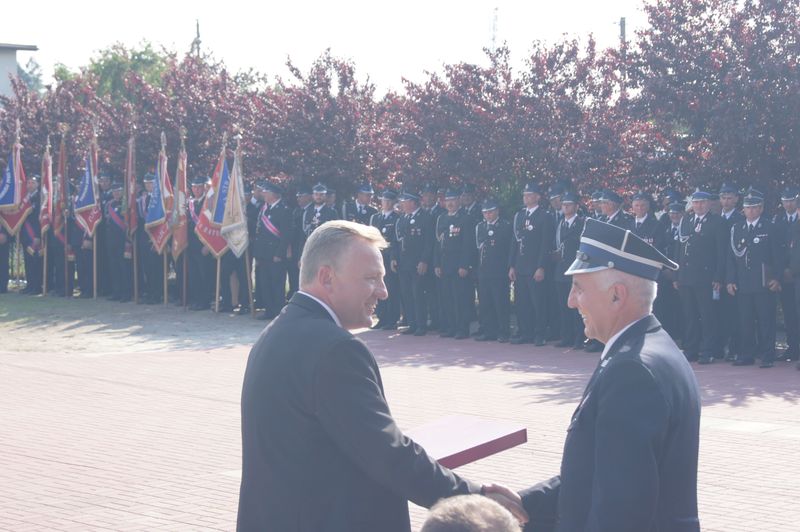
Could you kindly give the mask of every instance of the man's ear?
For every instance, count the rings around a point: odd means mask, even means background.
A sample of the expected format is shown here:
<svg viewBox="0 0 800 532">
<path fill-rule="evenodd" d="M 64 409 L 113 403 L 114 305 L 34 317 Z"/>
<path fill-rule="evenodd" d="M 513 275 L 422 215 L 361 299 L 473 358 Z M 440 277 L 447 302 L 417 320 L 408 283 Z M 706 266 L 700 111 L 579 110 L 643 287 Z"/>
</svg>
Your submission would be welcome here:
<svg viewBox="0 0 800 532">
<path fill-rule="evenodd" d="M 615 283 L 612 287 L 612 302 L 618 302 L 627 299 L 628 294 L 627 293 L 627 288 L 624 284 L 620 283 Z"/>
<path fill-rule="evenodd" d="M 331 288 L 334 273 L 332 268 L 328 265 L 324 265 L 318 270 L 317 279 L 320 285 L 321 286 L 327 289 Z"/>
</svg>

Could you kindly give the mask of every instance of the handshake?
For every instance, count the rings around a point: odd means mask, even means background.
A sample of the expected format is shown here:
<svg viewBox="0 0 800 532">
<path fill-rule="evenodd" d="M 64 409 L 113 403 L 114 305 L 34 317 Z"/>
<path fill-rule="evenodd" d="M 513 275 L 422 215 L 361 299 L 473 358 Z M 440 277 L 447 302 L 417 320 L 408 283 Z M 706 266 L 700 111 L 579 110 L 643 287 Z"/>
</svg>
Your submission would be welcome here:
<svg viewBox="0 0 800 532">
<path fill-rule="evenodd" d="M 489 484 L 482 487 L 482 494 L 492 499 L 508 510 L 517 520 L 522 525 L 528 522 L 529 517 L 523 506 L 522 499 L 518 493 L 502 485 L 494 484 Z"/>
</svg>

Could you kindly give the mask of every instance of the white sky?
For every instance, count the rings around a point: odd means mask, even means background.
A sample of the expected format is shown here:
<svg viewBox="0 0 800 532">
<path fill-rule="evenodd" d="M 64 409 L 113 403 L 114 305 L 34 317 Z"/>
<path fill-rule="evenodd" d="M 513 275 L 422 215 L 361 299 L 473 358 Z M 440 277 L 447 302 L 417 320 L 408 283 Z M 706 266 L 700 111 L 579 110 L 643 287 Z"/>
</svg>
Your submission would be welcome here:
<svg viewBox="0 0 800 532">
<path fill-rule="evenodd" d="M 288 54 L 303 72 L 329 46 L 333 54 L 354 60 L 360 81 L 368 74 L 380 91 L 400 88 L 402 76 L 418 82 L 424 78 L 424 71 L 440 71 L 442 64 L 462 61 L 483 63 L 482 48 L 491 45 L 494 7 L 497 7 L 497 43 L 508 42 L 515 66 L 520 65 L 534 40 L 557 41 L 564 34 L 583 38 L 592 32 L 601 47 L 616 46 L 619 41 L 619 17 L 626 16 L 628 40 L 647 22 L 642 11 L 643 0 L 474 0 L 329 1 L 293 0 L 277 2 L 247 2 L 239 0 L 195 1 L 146 0 L 64 1 L 47 0 L 36 2 L 7 2 L 3 10 L 0 42 L 38 45 L 39 51 L 17 55 L 22 65 L 32 56 L 42 65 L 46 79 L 50 78 L 54 64 L 60 62 L 73 69 L 88 63 L 95 52 L 117 41 L 132 46 L 144 39 L 180 52 L 188 49 L 195 32 L 195 19 L 199 19 L 203 49 L 212 51 L 234 71 L 252 67 L 271 76 L 289 77 L 284 64 Z"/>
</svg>

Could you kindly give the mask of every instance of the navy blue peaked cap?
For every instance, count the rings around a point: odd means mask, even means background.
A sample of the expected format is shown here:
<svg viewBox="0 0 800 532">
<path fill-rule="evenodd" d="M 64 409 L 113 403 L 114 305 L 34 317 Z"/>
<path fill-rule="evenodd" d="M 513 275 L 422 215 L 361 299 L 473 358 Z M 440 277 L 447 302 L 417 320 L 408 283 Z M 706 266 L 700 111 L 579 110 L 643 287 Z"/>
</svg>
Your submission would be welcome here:
<svg viewBox="0 0 800 532">
<path fill-rule="evenodd" d="M 564 275 L 570 275 L 600 271 L 612 268 L 633 275 L 655 281 L 664 267 L 677 271 L 678 265 L 630 231 L 591 218 L 586 221 L 575 260 Z"/>
</svg>

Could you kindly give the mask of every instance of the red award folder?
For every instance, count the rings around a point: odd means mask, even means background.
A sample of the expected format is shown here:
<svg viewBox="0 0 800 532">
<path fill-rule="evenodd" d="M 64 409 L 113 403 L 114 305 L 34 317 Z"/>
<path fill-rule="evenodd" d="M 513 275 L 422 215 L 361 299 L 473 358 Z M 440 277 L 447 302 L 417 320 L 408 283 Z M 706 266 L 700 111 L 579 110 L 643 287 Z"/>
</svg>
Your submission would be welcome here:
<svg viewBox="0 0 800 532">
<path fill-rule="evenodd" d="M 455 415 L 445 417 L 424 425 L 406 431 L 406 435 L 424 448 L 428 454 L 434 458 L 442 465 L 451 469 L 476 461 L 527 442 L 527 431 L 524 426 L 504 421 L 491 420 L 470 416 Z"/>
</svg>

